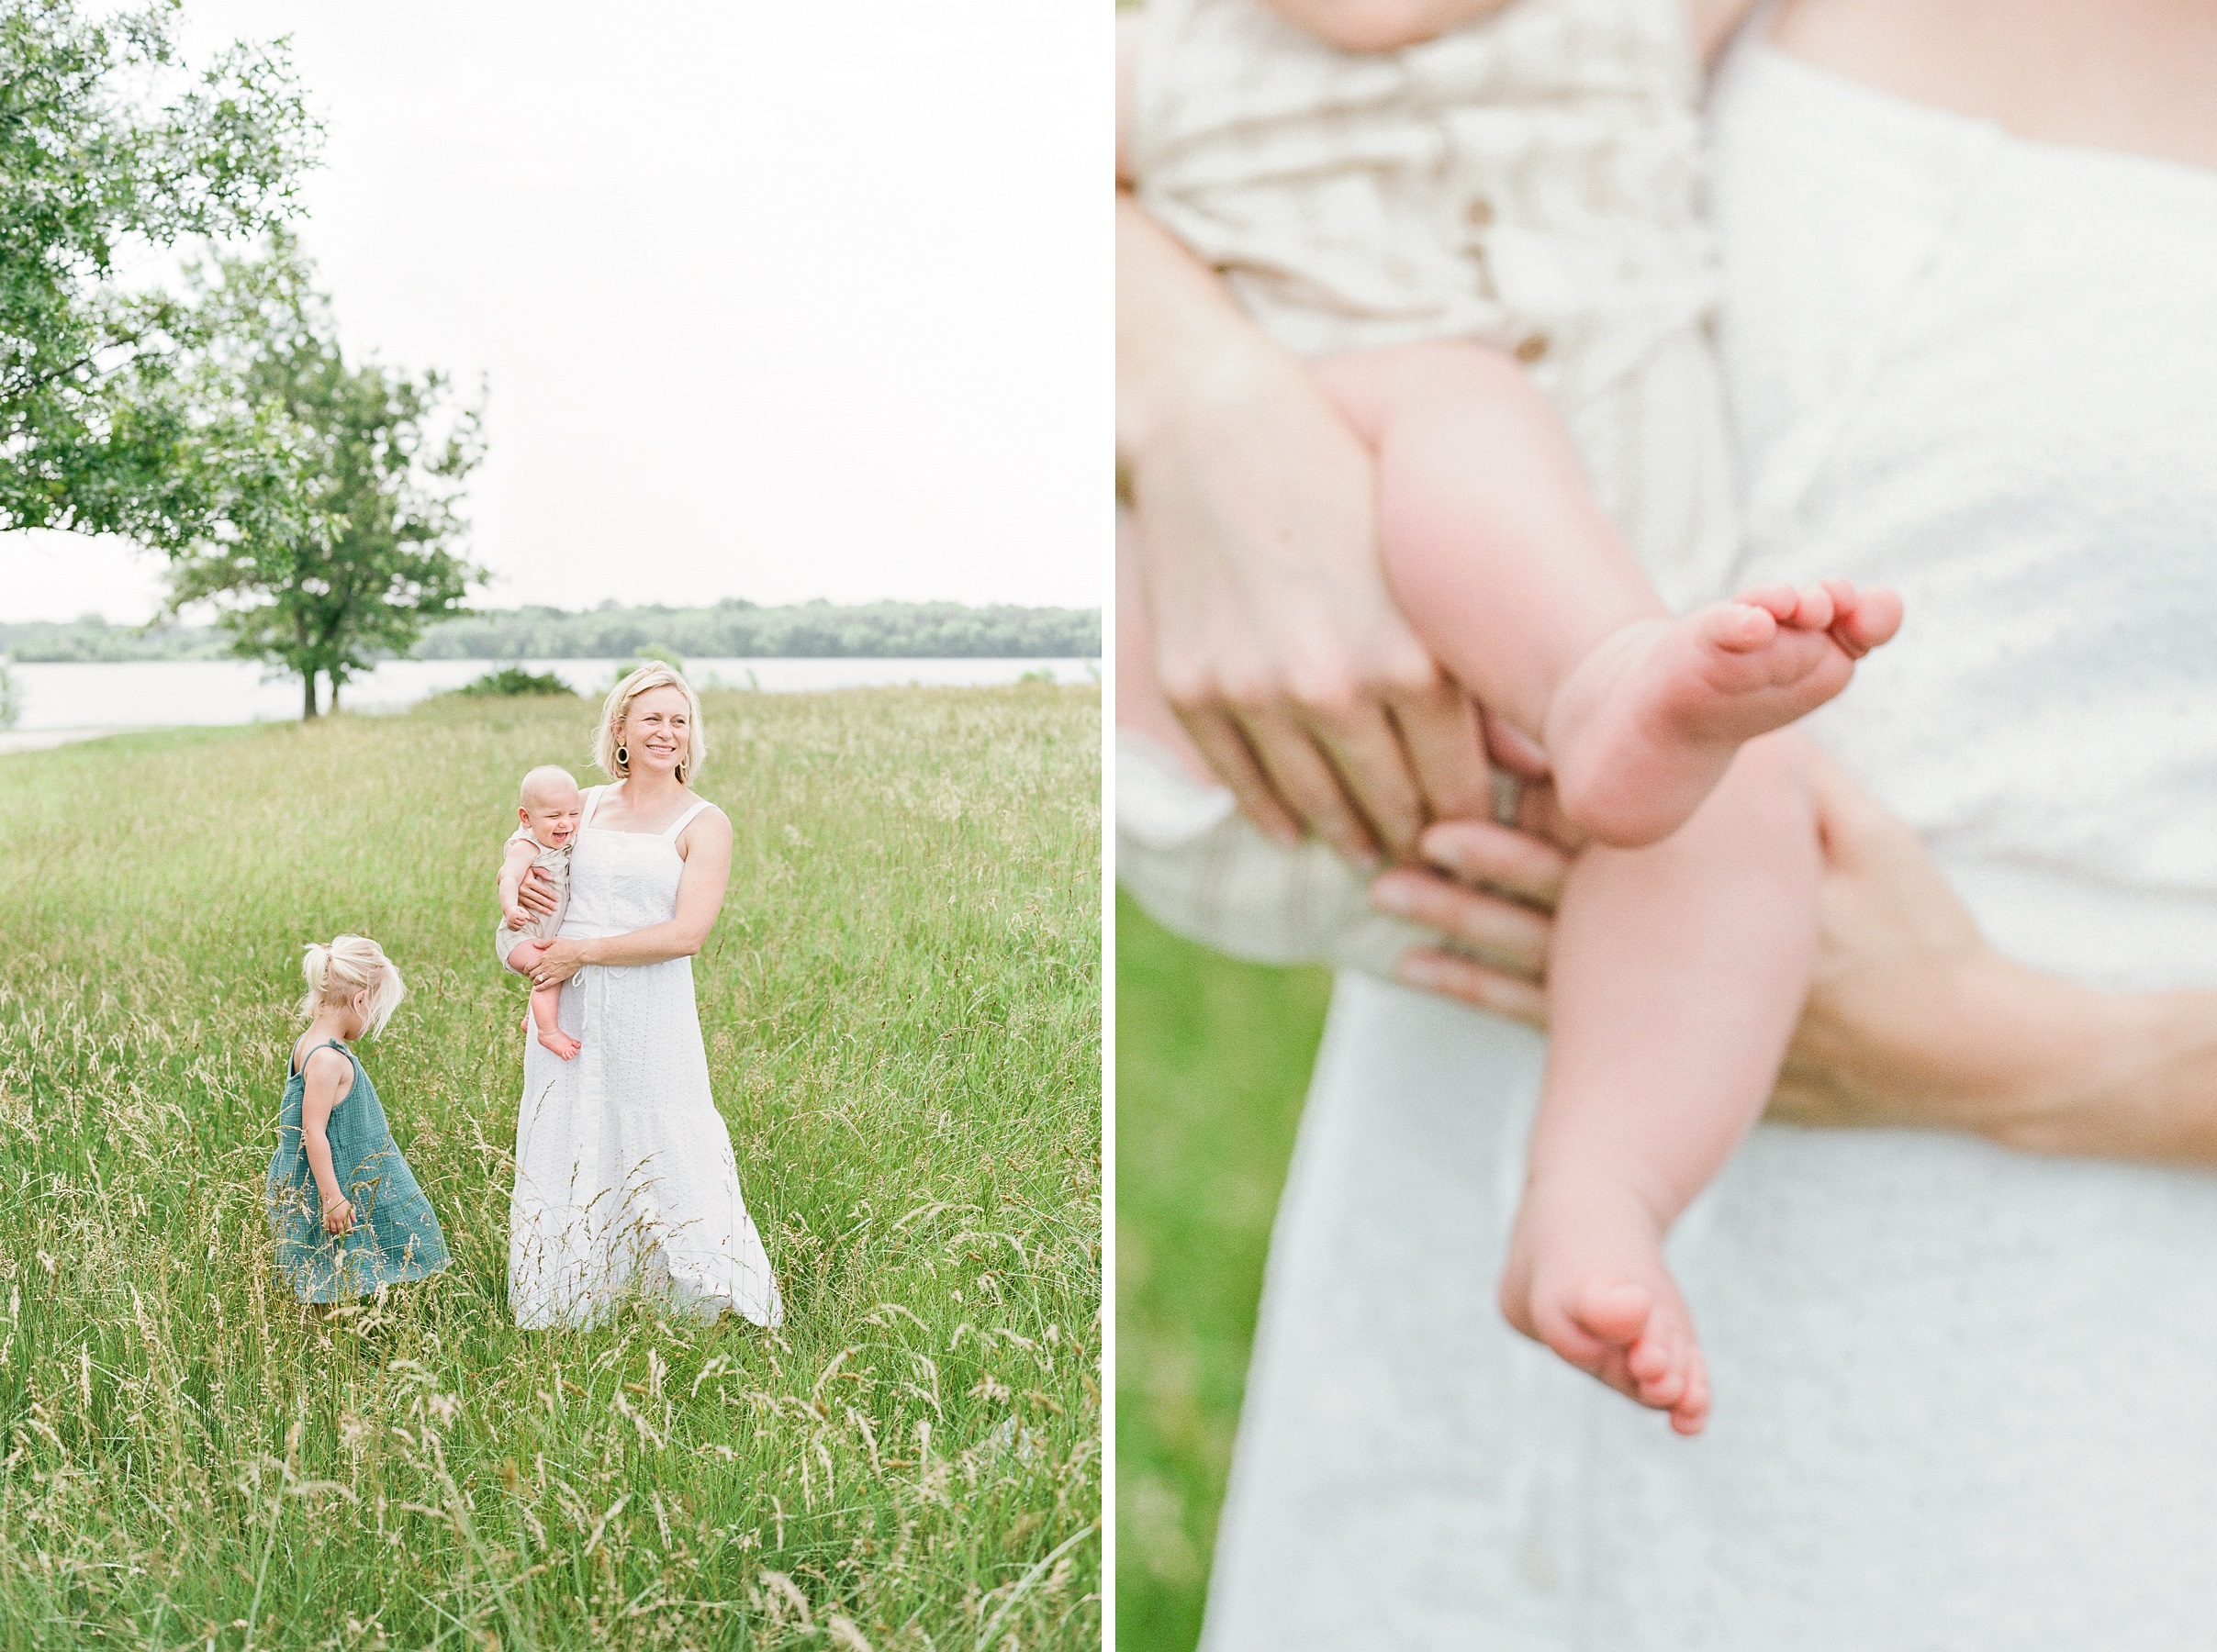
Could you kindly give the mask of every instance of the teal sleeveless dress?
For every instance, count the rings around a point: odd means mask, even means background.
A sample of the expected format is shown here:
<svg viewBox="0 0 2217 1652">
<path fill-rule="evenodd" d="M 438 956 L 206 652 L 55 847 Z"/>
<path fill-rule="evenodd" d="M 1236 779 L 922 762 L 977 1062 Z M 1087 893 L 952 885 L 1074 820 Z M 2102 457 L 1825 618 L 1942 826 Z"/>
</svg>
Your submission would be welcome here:
<svg viewBox="0 0 2217 1652">
<path fill-rule="evenodd" d="M 326 1128 L 335 1175 L 354 1212 L 353 1226 L 336 1239 L 324 1229 L 320 1197 L 302 1139 L 306 1056 L 289 1077 L 282 1102 L 278 1145 L 269 1169 L 266 1196 L 276 1243 L 275 1267 L 299 1301 L 331 1302 L 369 1294 L 382 1286 L 423 1278 L 446 1267 L 449 1256 L 436 1216 L 394 1141 L 374 1087 L 353 1051 L 338 1040 L 329 1042 L 353 1064 L 353 1085 L 330 1116 Z"/>
</svg>

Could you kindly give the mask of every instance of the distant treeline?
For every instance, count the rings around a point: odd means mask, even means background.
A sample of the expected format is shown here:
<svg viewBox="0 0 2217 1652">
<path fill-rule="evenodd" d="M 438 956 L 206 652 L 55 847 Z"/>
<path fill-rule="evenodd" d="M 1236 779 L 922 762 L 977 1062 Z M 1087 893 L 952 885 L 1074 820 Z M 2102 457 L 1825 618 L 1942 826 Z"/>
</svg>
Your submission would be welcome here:
<svg viewBox="0 0 2217 1652">
<path fill-rule="evenodd" d="M 0 623 L 0 655 L 23 663 L 220 659 L 231 657 L 230 638 L 211 627 L 162 626 L 145 628 L 112 625 L 95 615 L 66 623 L 46 622 Z"/>
<path fill-rule="evenodd" d="M 409 653 L 414 659 L 506 659 L 626 658 L 648 650 L 668 651 L 689 658 L 746 657 L 1100 657 L 1103 641 L 1099 609 L 967 606 L 950 603 L 885 603 L 848 607 L 822 602 L 771 608 L 735 599 L 700 608 L 603 607 L 581 613 L 541 607 L 476 612 L 431 626 Z M 217 659 L 230 655 L 229 638 L 211 627 L 119 627 L 89 616 L 71 622 L 0 623 L 0 654 L 26 663 Z"/>
<path fill-rule="evenodd" d="M 885 603 L 844 608 L 822 601 L 777 608 L 729 600 L 705 608 L 604 607 L 579 614 L 544 607 L 482 613 L 448 621 L 430 631 L 413 652 L 416 658 L 434 659 L 621 658 L 650 649 L 666 649 L 686 657 L 1098 657 L 1102 651 L 1102 616 L 1098 609 L 973 607 L 951 603 Z"/>
</svg>

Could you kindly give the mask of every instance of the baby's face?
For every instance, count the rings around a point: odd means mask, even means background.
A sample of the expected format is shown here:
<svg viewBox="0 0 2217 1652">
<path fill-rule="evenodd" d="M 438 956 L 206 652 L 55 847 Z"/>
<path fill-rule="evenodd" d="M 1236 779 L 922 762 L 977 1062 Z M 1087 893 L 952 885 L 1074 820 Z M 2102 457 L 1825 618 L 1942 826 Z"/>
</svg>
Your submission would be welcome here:
<svg viewBox="0 0 2217 1652">
<path fill-rule="evenodd" d="M 538 795 L 519 807 L 521 820 L 536 840 L 548 848 L 560 847 L 569 843 L 577 832 L 582 810 L 582 794 L 574 789 Z"/>
</svg>

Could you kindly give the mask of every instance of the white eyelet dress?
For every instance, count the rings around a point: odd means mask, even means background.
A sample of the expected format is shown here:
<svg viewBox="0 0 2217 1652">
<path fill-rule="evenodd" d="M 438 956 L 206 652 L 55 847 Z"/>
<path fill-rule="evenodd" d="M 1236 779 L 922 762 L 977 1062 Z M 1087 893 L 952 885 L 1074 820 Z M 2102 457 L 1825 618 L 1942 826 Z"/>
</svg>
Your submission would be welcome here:
<svg viewBox="0 0 2217 1652">
<path fill-rule="evenodd" d="M 744 1202 L 728 1127 L 716 1108 L 697 1013 L 690 958 L 679 957 L 647 966 L 586 967 L 563 986 L 558 1022 L 582 1047 L 567 1063 L 532 1039 L 527 1043 L 512 1210 L 509 1295 L 517 1323 L 528 1329 L 592 1325 L 633 1291 L 657 1297 L 680 1312 L 709 1320 L 732 1311 L 764 1327 L 780 1324 L 783 1306 L 766 1251 Z M 609 831 L 591 824 L 603 787 L 589 788 L 571 859 L 570 901 L 559 939 L 603 938 L 670 921 L 684 865 L 676 840 L 707 802 L 697 802 L 660 834 Z"/>
</svg>

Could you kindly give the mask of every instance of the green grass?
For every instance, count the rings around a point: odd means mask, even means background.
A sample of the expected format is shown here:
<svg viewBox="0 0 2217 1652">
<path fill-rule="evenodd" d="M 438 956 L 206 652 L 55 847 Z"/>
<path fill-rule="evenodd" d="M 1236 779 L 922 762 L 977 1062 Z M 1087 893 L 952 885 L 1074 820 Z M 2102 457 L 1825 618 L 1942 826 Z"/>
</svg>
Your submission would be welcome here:
<svg viewBox="0 0 2217 1652">
<path fill-rule="evenodd" d="M 521 773 L 546 760 L 581 768 L 593 710 L 579 699 L 442 699 L 398 717 L 113 740 L 0 761 L 0 1647 L 792 1646 L 946 1651 L 1091 1646 L 1100 1637 L 1098 692 L 1026 687 L 708 697 L 708 795 L 733 816 L 738 842 L 730 899 L 695 972 L 716 1092 L 789 1306 L 783 1332 L 679 1324 L 640 1306 L 593 1334 L 519 1333 L 505 1309 L 506 1224 L 521 1066 L 521 984 L 496 973 L 490 881 Z M 305 943 L 345 929 L 379 938 L 409 980 L 409 1002 L 364 1057 L 454 1255 L 447 1274 L 350 1312 L 309 1314 L 274 1290 L 263 1195 Z"/>
<path fill-rule="evenodd" d="M 1187 1652 L 1194 1646 L 1253 1331 L 1269 1234 L 1330 986 L 1324 972 L 1272 970 L 1231 961 L 1179 941 L 1120 898 L 1117 914 L 1117 1636 L 1120 1652 Z"/>
</svg>

